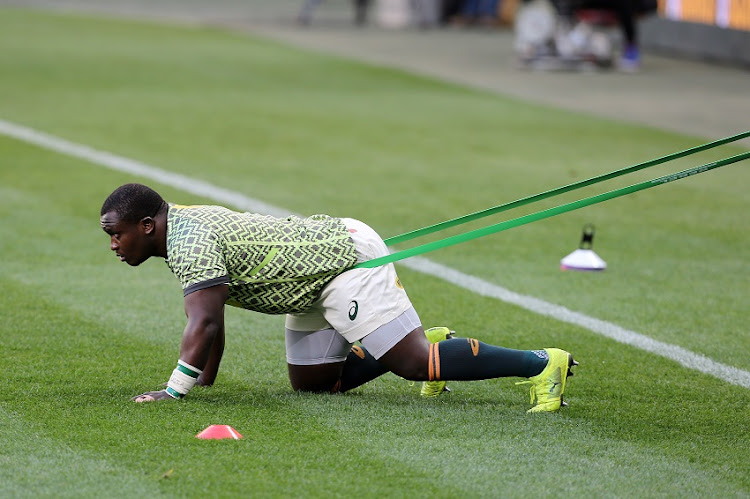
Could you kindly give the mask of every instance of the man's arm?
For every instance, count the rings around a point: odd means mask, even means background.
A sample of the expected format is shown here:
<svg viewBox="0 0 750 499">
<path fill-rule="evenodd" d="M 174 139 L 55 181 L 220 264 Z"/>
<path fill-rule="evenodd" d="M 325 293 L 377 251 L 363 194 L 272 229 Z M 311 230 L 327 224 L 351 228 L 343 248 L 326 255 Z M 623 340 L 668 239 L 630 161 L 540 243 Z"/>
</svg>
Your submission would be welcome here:
<svg viewBox="0 0 750 499">
<path fill-rule="evenodd" d="M 211 349 L 207 363 L 197 381 L 196 384 L 200 386 L 211 386 L 215 381 L 223 354 L 225 342 L 224 328 L 223 323 L 221 329 L 217 334 L 211 346 Z"/>
<path fill-rule="evenodd" d="M 228 285 L 218 285 L 193 292 L 185 297 L 185 309 L 188 321 L 183 334 L 179 360 L 181 364 L 186 364 L 200 371 L 207 370 L 209 375 L 203 380 L 214 382 L 209 376 L 215 378 L 224 344 L 224 305 L 228 295 Z M 134 398 L 135 402 L 144 402 L 172 398 L 166 390 L 145 393 Z M 217 347 L 221 348 L 215 359 Z"/>
<path fill-rule="evenodd" d="M 228 285 L 218 285 L 193 292 L 185 297 L 185 310 L 188 321 L 182 339 L 179 359 L 202 370 L 205 368 L 211 353 L 211 348 L 218 335 L 223 334 L 224 326 L 224 305 L 228 295 Z"/>
</svg>

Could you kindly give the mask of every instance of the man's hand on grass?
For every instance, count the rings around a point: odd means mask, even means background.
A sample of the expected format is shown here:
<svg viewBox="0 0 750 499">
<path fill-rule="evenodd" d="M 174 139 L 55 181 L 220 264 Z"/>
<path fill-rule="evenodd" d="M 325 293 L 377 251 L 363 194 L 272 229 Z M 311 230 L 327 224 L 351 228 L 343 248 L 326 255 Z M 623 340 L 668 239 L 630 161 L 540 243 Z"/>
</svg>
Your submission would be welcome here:
<svg viewBox="0 0 750 499">
<path fill-rule="evenodd" d="M 147 392 L 132 398 L 131 400 L 137 403 L 158 401 L 161 400 L 175 400 L 165 390 L 148 392 Z"/>
</svg>

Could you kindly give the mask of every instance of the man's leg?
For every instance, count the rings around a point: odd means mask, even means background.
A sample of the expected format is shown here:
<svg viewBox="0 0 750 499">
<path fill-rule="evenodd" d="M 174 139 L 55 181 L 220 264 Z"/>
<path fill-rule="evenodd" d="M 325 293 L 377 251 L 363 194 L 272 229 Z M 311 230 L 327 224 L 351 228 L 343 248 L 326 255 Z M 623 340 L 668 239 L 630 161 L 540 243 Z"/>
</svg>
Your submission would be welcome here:
<svg viewBox="0 0 750 499">
<path fill-rule="evenodd" d="M 429 343 L 421 326 L 412 331 L 379 359 L 384 366 L 396 374 L 405 378 L 418 381 L 453 380 L 476 380 L 514 376 L 530 378 L 525 383 L 531 384 L 532 404 L 536 398 L 538 403 L 529 412 L 555 411 L 563 405 L 562 398 L 567 378 L 572 375 L 570 368 L 577 364 L 568 352 L 554 348 L 530 351 L 526 350 L 516 350 L 493 346 L 471 338 L 454 338 L 436 343 Z"/>
<path fill-rule="evenodd" d="M 396 374 L 407 379 L 421 381 L 446 380 L 478 380 L 512 376 L 531 377 L 541 373 L 547 364 L 548 357 L 544 351 L 516 350 L 493 346 L 470 338 L 454 338 L 432 344 L 426 338 L 423 329 L 418 327 L 380 358 L 380 362 Z"/>
<path fill-rule="evenodd" d="M 383 366 L 362 346 L 353 346 L 332 328 L 306 332 L 286 330 L 287 358 L 290 382 L 294 390 L 317 392 L 344 392 L 361 385 L 385 373 L 387 369 Z"/>
<path fill-rule="evenodd" d="M 297 391 L 320 392 L 331 392 L 340 378 L 343 369 L 344 361 L 335 363 L 310 365 L 300 365 L 288 363 L 288 369 L 290 382 L 293 390 Z"/>
<path fill-rule="evenodd" d="M 478 380 L 514 376 L 532 378 L 543 372 L 549 363 L 549 354 L 547 350 L 516 350 L 494 346 L 469 338 L 453 338 L 433 343 L 426 336 L 416 311 L 412 307 L 399 316 L 368 334 L 360 340 L 363 345 L 384 368 L 408 380 L 423 381 L 450 380 Z"/>
<path fill-rule="evenodd" d="M 355 345 L 347 357 L 338 385 L 334 389 L 335 392 L 345 392 L 368 382 L 388 372 L 388 370 L 369 353 L 364 347 Z"/>
<path fill-rule="evenodd" d="M 422 382 L 422 386 L 420 391 L 420 395 L 427 398 L 436 397 L 442 394 L 442 393 L 451 391 L 447 386 L 445 381 L 437 380 L 439 381 L 426 381 Z M 437 343 L 454 337 L 454 332 L 449 330 L 447 327 L 433 327 L 425 331 L 425 334 L 430 343 Z"/>
</svg>

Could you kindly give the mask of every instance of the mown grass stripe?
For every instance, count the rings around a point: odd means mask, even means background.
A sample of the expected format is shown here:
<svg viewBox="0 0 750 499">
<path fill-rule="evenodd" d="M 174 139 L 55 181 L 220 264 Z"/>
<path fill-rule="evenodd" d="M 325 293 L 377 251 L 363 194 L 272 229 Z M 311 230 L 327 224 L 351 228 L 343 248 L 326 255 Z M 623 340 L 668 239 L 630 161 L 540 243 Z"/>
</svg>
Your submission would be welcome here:
<svg viewBox="0 0 750 499">
<path fill-rule="evenodd" d="M 640 333 L 623 328 L 615 324 L 588 316 L 536 298 L 516 293 L 494 284 L 423 258 L 413 258 L 402 263 L 406 267 L 440 279 L 483 296 L 494 298 L 504 302 L 513 304 L 535 313 L 584 328 L 600 335 L 674 361 L 687 368 L 700 371 L 744 388 L 750 388 L 750 372 L 721 363 L 678 346 L 656 340 Z M 215 185 L 107 152 L 98 150 L 0 119 L 0 133 L 13 138 L 70 156 L 76 157 L 106 168 L 147 178 L 192 194 L 212 199 L 245 210 L 280 216 L 290 215 L 289 211 Z"/>
</svg>

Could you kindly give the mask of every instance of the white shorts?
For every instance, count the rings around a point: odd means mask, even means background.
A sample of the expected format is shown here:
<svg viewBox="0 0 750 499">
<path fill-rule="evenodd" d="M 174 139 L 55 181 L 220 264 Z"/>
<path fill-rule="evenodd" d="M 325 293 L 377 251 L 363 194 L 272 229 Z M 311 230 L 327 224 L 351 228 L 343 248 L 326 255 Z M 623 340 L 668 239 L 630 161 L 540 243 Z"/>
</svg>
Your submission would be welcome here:
<svg viewBox="0 0 750 499">
<path fill-rule="evenodd" d="M 336 277 L 323 289 L 319 298 L 308 311 L 298 314 L 288 314 L 286 318 L 286 330 L 307 333 L 332 329 L 342 336 L 347 344 L 352 344 L 376 330 L 400 317 L 408 310 L 413 308 L 407 295 L 397 276 L 394 265 L 392 263 L 374 268 L 362 268 L 349 270 Z M 342 219 L 351 233 L 358 261 L 365 261 L 390 254 L 381 237 L 371 228 L 362 222 L 354 219 Z"/>
<path fill-rule="evenodd" d="M 287 363 L 294 365 L 314 365 L 343 362 L 352 348 L 352 344 L 332 328 L 315 331 L 297 331 L 286 329 L 286 347 Z M 412 331 L 422 325 L 414 308 L 411 308 L 397 318 L 381 326 L 371 333 L 361 339 L 361 343 L 375 359 L 379 359 L 395 345 Z"/>
</svg>

